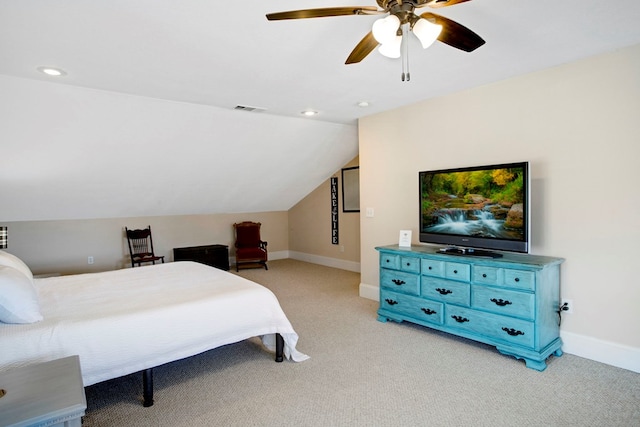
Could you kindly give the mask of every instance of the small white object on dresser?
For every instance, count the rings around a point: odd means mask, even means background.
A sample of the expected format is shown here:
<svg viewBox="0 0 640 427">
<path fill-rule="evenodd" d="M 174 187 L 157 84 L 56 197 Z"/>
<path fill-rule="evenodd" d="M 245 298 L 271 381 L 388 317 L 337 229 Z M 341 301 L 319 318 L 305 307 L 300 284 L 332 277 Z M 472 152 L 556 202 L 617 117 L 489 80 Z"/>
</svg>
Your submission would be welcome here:
<svg viewBox="0 0 640 427">
<path fill-rule="evenodd" d="M 81 417 L 85 414 L 86 402 L 78 355 L 51 361 L 30 365 L 0 373 L 0 389 L 4 390 L 4 396 L 0 397 L 0 425 L 11 427 L 34 426 L 63 427 L 81 427 Z"/>
<path fill-rule="evenodd" d="M 399 246 L 402 247 L 411 247 L 412 230 L 400 230 L 399 241 Z"/>
</svg>

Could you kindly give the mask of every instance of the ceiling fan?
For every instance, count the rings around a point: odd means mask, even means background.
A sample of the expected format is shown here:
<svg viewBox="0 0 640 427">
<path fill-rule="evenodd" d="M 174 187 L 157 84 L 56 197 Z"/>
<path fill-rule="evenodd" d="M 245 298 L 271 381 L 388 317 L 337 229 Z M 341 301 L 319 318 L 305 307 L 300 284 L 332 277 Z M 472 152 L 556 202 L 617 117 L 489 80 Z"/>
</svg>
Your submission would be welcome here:
<svg viewBox="0 0 640 427">
<path fill-rule="evenodd" d="M 403 80 L 405 80 L 404 68 L 406 59 L 406 43 L 402 44 L 402 37 L 410 32 L 416 35 L 425 49 L 436 40 L 469 53 L 486 43 L 483 39 L 465 26 L 442 16 L 429 12 L 416 15 L 415 9 L 424 7 L 437 8 L 446 7 L 471 0 L 376 0 L 379 8 L 366 6 L 353 6 L 309 9 L 270 13 L 265 16 L 269 21 L 353 15 L 389 15 L 376 21 L 372 28 L 356 46 L 344 63 L 351 64 L 360 62 L 380 44 L 379 52 L 387 57 L 396 58 L 403 56 Z M 406 77 L 409 81 L 408 71 Z"/>
</svg>

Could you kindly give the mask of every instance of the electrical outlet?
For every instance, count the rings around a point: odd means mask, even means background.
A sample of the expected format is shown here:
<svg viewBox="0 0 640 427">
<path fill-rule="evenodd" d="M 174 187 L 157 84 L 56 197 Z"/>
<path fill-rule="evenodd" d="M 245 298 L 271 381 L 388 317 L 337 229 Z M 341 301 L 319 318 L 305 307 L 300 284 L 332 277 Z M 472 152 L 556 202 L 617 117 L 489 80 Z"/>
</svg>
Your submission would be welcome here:
<svg viewBox="0 0 640 427">
<path fill-rule="evenodd" d="M 563 305 L 566 304 L 566 310 L 563 310 L 563 313 L 570 314 L 574 313 L 573 312 L 573 301 L 570 299 L 564 299 L 564 297 L 561 301 L 561 306 L 565 306 Z"/>
<path fill-rule="evenodd" d="M 374 217 L 374 208 L 370 207 L 366 208 L 366 217 Z"/>
<path fill-rule="evenodd" d="M 340 252 L 344 252 L 345 249 L 343 245 L 341 245 L 340 248 Z"/>
<path fill-rule="evenodd" d="M 88 256 L 88 264 L 94 264 L 94 257 L 92 256 Z"/>
</svg>

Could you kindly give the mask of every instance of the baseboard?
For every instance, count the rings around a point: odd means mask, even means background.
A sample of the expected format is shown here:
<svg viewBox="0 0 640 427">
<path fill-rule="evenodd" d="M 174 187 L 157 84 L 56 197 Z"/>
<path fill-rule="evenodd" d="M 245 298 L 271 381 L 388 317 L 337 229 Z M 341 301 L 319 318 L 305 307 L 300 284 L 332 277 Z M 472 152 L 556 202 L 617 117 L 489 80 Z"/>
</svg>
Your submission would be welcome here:
<svg viewBox="0 0 640 427">
<path fill-rule="evenodd" d="M 289 251 L 289 258 L 297 260 L 321 265 L 329 267 L 341 269 L 354 272 L 360 272 L 360 263 L 358 262 L 349 261 L 326 257 L 310 254 L 294 251 Z"/>
<path fill-rule="evenodd" d="M 363 283 L 360 283 L 359 288 L 359 296 L 365 298 L 377 301 L 379 301 L 379 287 Z"/>
<path fill-rule="evenodd" d="M 276 260 L 289 258 L 289 252 L 287 251 L 277 251 L 275 252 L 268 252 L 268 260 Z M 231 266 L 234 266 L 236 262 L 236 258 L 232 255 L 229 259 L 229 261 Z"/>
<path fill-rule="evenodd" d="M 279 251 L 271 252 L 271 250 L 268 254 L 268 259 L 273 260 L 285 259 L 289 258 L 289 251 Z"/>
<path fill-rule="evenodd" d="M 274 260 L 285 259 L 289 258 L 297 260 L 345 270 L 360 273 L 360 263 L 325 257 L 293 251 L 277 251 L 277 252 L 268 252 L 268 260 Z M 235 265 L 235 257 L 230 257 L 230 265 Z"/>
<path fill-rule="evenodd" d="M 595 361 L 635 372 L 640 374 L 640 349 L 631 347 L 565 331 L 561 331 L 560 335 L 563 341 L 562 348 L 563 352 Z M 364 298 L 379 301 L 379 289 L 377 286 L 361 283 L 359 287 L 359 295 Z"/>
<path fill-rule="evenodd" d="M 567 353 L 613 366 L 640 373 L 640 349 L 627 346 L 565 331 L 561 331 L 560 335 L 563 341 L 562 350 Z"/>
</svg>

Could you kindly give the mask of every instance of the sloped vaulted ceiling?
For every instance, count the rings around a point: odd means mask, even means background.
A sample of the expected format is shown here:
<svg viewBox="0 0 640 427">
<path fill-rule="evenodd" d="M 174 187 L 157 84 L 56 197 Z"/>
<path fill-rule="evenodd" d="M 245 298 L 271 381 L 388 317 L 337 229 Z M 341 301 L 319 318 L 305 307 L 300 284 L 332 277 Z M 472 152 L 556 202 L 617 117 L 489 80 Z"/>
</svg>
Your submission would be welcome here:
<svg viewBox="0 0 640 427">
<path fill-rule="evenodd" d="M 239 2 L 200 0 L 1 0 L 0 13 L 0 221 L 287 210 L 357 154 L 357 120 L 361 117 L 640 43 L 640 1 L 618 0 L 614 3 L 591 0 L 473 0 L 440 9 L 436 12 L 468 27 L 484 38 L 487 43 L 470 54 L 439 43 L 423 51 L 416 40 L 409 39 L 411 83 L 400 81 L 401 63 L 373 52 L 360 63 L 346 66 L 343 61 L 379 16 L 351 16 L 288 21 L 268 22 L 264 14 L 286 10 L 353 5 L 374 6 L 375 0 L 247 0 Z M 67 75 L 56 79 L 36 71 L 41 65 L 63 68 Z M 261 114 L 233 111 L 236 104 L 265 108 Z M 302 118 L 299 112 L 310 107 L 320 113 L 314 118 Z M 426 125 L 438 117 L 414 117 Z M 358 108 L 359 101 L 369 101 L 369 108 Z"/>
<path fill-rule="evenodd" d="M 355 126 L 222 109 L 215 107 L 153 99 L 109 92 L 0 76 L 0 112 L 3 122 L 0 132 L 2 143 L 0 175 L 0 221 L 100 218 L 136 216 L 274 211 L 287 210 L 357 154 L 357 130 Z"/>
</svg>

